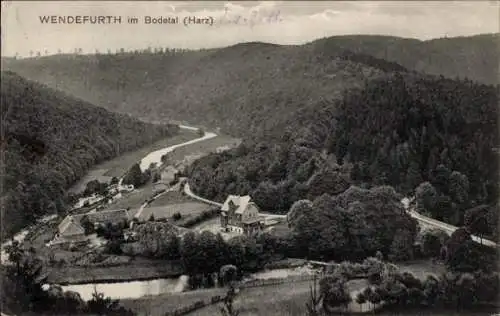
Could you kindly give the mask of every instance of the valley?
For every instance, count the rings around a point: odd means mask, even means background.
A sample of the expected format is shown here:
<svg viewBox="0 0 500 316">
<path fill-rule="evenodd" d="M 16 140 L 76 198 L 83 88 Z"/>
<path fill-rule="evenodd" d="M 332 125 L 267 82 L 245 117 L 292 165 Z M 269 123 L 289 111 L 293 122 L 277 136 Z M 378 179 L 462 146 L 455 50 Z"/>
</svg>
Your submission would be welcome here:
<svg viewBox="0 0 500 316">
<path fill-rule="evenodd" d="M 105 54 L 60 54 L 2 61 L 2 122 L 6 177 L 2 200 L 2 241 L 17 240 L 2 244 L 3 304 L 16 316 L 32 310 L 36 304 L 42 314 L 177 315 L 219 315 L 223 307 L 228 315 L 320 315 L 372 313 L 413 315 L 415 310 L 444 315 L 489 312 L 498 307 L 498 153 L 498 87 L 492 72 L 498 34 L 424 40 L 385 36 L 334 36 L 292 46 L 251 41 L 217 49 L 175 50 L 119 50 Z"/>
</svg>

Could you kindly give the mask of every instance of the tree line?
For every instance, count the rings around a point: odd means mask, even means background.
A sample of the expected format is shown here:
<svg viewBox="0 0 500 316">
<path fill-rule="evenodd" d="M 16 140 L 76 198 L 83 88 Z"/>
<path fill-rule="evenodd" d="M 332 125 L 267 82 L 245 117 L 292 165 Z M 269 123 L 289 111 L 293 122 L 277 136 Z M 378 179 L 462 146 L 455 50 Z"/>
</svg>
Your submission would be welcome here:
<svg viewBox="0 0 500 316">
<path fill-rule="evenodd" d="M 70 291 L 64 291 L 58 286 L 51 286 L 47 289 L 44 289 L 44 284 L 45 278 L 42 272 L 42 262 L 38 257 L 35 249 L 23 249 L 16 241 L 5 249 L 9 259 L 9 264 L 3 265 L 0 271 L 0 276 L 2 277 L 1 292 L 0 296 L 1 300 L 2 312 L 11 313 L 18 315 L 83 315 L 87 314 L 98 315 L 117 315 L 132 316 L 134 313 L 120 305 L 118 301 L 104 296 L 104 294 L 94 290 L 92 297 L 89 301 L 84 301 L 78 293 Z"/>
</svg>

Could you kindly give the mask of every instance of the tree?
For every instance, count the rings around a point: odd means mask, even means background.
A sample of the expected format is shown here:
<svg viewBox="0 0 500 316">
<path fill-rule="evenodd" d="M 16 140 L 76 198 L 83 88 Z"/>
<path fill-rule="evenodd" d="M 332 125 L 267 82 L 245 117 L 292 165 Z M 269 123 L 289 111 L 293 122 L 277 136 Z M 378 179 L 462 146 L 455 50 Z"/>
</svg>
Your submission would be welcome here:
<svg viewBox="0 0 500 316">
<path fill-rule="evenodd" d="M 313 209 L 313 203 L 309 200 L 303 199 L 305 200 L 299 200 L 295 202 L 294 203 L 290 209 L 290 210 L 287 215 L 287 220 L 289 225 L 293 225 L 300 217 L 312 211 Z"/>
<path fill-rule="evenodd" d="M 457 171 L 453 171 L 449 178 L 449 190 L 451 198 L 455 201 L 460 205 L 464 205 L 468 202 L 469 186 L 469 181 L 467 176 Z"/>
<path fill-rule="evenodd" d="M 306 308 L 307 316 L 320 316 L 319 306 L 322 299 L 322 296 L 318 293 L 317 286 L 317 277 L 315 274 L 314 277 L 312 285 L 310 285 L 310 294 L 309 299 L 306 303 Z"/>
<path fill-rule="evenodd" d="M 367 301 L 366 297 L 364 293 L 365 292 L 359 292 L 356 297 L 355 301 L 360 305 L 364 305 Z"/>
<path fill-rule="evenodd" d="M 436 190 L 433 185 L 429 182 L 423 182 L 417 187 L 415 195 L 416 199 L 417 207 L 417 211 L 422 212 L 429 214 L 433 214 L 437 200 L 436 200 L 438 195 Z"/>
<path fill-rule="evenodd" d="M 346 287 L 346 280 L 335 276 L 325 276 L 320 281 L 320 292 L 323 298 L 323 308 L 328 312 L 332 312 L 332 308 L 338 307 L 345 308 L 352 300 L 349 292 Z"/>
<path fill-rule="evenodd" d="M 2 309 L 17 314 L 23 314 L 23 312 L 36 311 L 43 311 L 49 307 L 45 304 L 49 303 L 46 292 L 41 288 L 44 280 L 40 280 L 42 266 L 40 260 L 37 259 L 35 251 L 25 251 L 16 240 L 9 245 L 5 249 L 9 260 L 13 265 L 4 265 L 1 272 L 2 274 L 2 296 L 1 294 Z"/>
<path fill-rule="evenodd" d="M 485 269 L 487 263 L 485 259 L 483 258 L 484 254 L 480 251 L 472 240 L 468 240 L 458 245 L 458 246 L 454 251 L 450 253 L 448 261 L 446 262 L 447 266 L 451 271 L 466 272 L 472 272 Z"/>
<path fill-rule="evenodd" d="M 464 225 L 470 230 L 472 234 L 478 235 L 481 239 L 486 235 L 491 234 L 494 226 L 490 222 L 490 206 L 485 205 L 481 205 L 467 210 L 464 215 Z"/>
<path fill-rule="evenodd" d="M 109 297 L 105 297 L 103 293 L 98 292 L 94 285 L 94 291 L 92 294 L 92 299 L 88 301 L 87 306 L 87 312 L 93 314 L 105 316 L 110 315 L 114 315 L 119 316 L 117 315 L 131 316 L 135 314 L 131 311 L 126 309 L 119 305 L 119 300 L 113 300 Z"/>
<path fill-rule="evenodd" d="M 119 179 L 116 177 L 112 177 L 111 181 L 110 179 L 110 184 L 112 185 L 117 184 L 119 183 Z"/>
<path fill-rule="evenodd" d="M 389 256 L 390 260 L 395 261 L 400 261 L 411 260 L 413 257 L 413 243 L 414 239 L 410 232 L 403 230 L 397 230 L 394 237 L 391 247 Z"/>
<path fill-rule="evenodd" d="M 127 173 L 123 179 L 123 183 L 126 184 L 131 184 L 135 187 L 137 188 L 141 186 L 145 183 L 143 174 L 141 170 L 140 165 L 136 162 Z"/>
<path fill-rule="evenodd" d="M 172 219 L 175 221 L 177 221 L 181 219 L 182 217 L 182 215 L 178 212 L 177 212 L 173 214 Z"/>
<path fill-rule="evenodd" d="M 82 227 L 83 227 L 85 231 L 85 235 L 93 234 L 95 231 L 94 223 L 92 223 L 89 219 L 87 215 L 84 215 L 81 220 L 80 223 Z"/>
<path fill-rule="evenodd" d="M 433 231 L 428 231 L 424 233 L 422 237 L 423 251 L 426 256 L 436 258 L 440 256 L 441 248 L 448 236 L 445 233 L 438 230 L 431 230 Z"/>
<path fill-rule="evenodd" d="M 231 284 L 235 281 L 237 280 L 238 270 L 236 266 L 234 265 L 229 264 L 221 267 L 219 272 L 220 280 L 221 285 L 226 285 Z"/>
<path fill-rule="evenodd" d="M 241 312 L 235 308 L 233 304 L 234 304 L 234 299 L 236 295 L 235 287 L 231 286 L 230 286 L 226 295 L 223 301 L 223 306 L 220 308 L 222 316 L 238 316 Z"/>
</svg>

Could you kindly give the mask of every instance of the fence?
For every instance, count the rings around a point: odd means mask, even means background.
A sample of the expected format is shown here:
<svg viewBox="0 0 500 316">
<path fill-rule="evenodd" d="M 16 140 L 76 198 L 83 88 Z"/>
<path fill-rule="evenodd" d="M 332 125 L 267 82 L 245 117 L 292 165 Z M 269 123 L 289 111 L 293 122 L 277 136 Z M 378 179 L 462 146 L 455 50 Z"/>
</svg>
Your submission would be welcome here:
<svg viewBox="0 0 500 316">
<path fill-rule="evenodd" d="M 307 275 L 289 276 L 285 278 L 260 279 L 247 281 L 240 284 L 240 288 L 248 288 L 266 286 L 277 285 L 281 284 L 298 282 L 303 281 L 311 281 L 318 277 L 318 275 L 317 275 L 311 274 L 313 275 Z"/>
<path fill-rule="evenodd" d="M 215 304 L 220 302 L 224 300 L 226 296 L 222 296 L 218 295 L 217 296 L 213 296 L 209 301 L 202 301 L 204 300 L 197 301 L 192 304 L 180 307 L 174 310 L 168 312 L 163 315 L 165 316 L 179 316 L 188 314 L 196 310 L 198 310 L 207 306 Z"/>
</svg>

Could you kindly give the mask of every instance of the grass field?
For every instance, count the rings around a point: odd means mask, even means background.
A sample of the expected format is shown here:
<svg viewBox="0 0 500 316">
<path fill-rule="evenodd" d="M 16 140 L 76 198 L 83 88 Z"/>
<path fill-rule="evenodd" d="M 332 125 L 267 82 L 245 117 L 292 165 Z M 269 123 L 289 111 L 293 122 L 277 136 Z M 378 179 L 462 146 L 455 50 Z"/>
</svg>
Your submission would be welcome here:
<svg viewBox="0 0 500 316">
<path fill-rule="evenodd" d="M 152 207 L 148 207 L 144 208 L 139 218 L 141 220 L 148 220 L 152 214 L 155 219 L 166 218 L 170 220 L 175 213 L 179 213 L 183 217 L 189 216 L 193 216 L 197 215 L 201 213 L 205 210 L 209 208 L 209 206 L 205 204 L 197 202 L 188 202 L 186 203 L 172 204 L 161 206 Z"/>
<path fill-rule="evenodd" d="M 291 283 L 287 283 L 276 285 L 250 288 L 241 290 L 234 304 L 241 312 L 239 316 L 266 316 L 279 315 L 302 316 L 306 315 L 305 304 L 310 294 L 311 281 L 298 281 Z M 220 314 L 219 305 L 212 305 L 189 314 L 187 315 L 209 316 Z M 356 280 L 348 283 L 348 289 L 351 291 L 357 291 L 365 287 L 368 283 L 364 280 Z"/>
<path fill-rule="evenodd" d="M 194 202 L 197 201 L 177 191 L 169 191 L 171 192 L 166 192 L 149 204 L 150 207 L 164 206 L 166 205 L 184 203 Z"/>
<path fill-rule="evenodd" d="M 206 289 L 180 293 L 172 293 L 155 296 L 139 298 L 140 299 L 128 299 L 120 300 L 120 304 L 134 311 L 139 315 L 163 315 L 168 311 L 172 310 L 180 306 L 186 306 L 201 300 L 208 301 L 214 296 L 218 295 L 223 296 L 226 290 L 219 288 L 214 289 Z"/>
<path fill-rule="evenodd" d="M 225 146 L 229 146 L 233 147 L 237 145 L 242 141 L 239 139 L 224 135 L 218 135 L 218 136 L 204 141 L 191 144 L 186 146 L 180 147 L 168 154 L 169 161 L 176 161 L 183 160 L 185 156 L 193 155 L 208 154 L 212 152 L 215 152 L 217 148 Z"/>
<path fill-rule="evenodd" d="M 86 176 L 81 179 L 70 188 L 68 192 L 79 192 L 84 190 L 87 182 L 95 179 L 100 180 L 108 180 L 114 177 L 121 177 L 135 163 L 139 161 L 150 152 L 166 147 L 182 143 L 200 137 L 195 131 L 181 129 L 178 135 L 160 140 L 152 144 L 131 152 L 126 153 L 118 157 L 95 166 L 88 172 Z"/>
<path fill-rule="evenodd" d="M 138 210 L 140 206 L 153 196 L 153 184 L 149 183 L 129 193 L 123 194 L 123 196 L 112 203 L 107 205 L 105 209 L 121 209 L 129 207 L 133 214 Z"/>
</svg>

